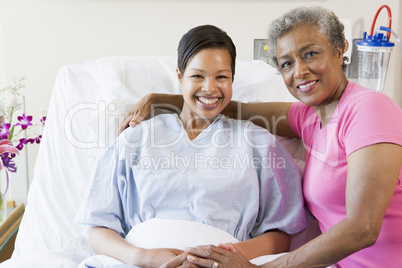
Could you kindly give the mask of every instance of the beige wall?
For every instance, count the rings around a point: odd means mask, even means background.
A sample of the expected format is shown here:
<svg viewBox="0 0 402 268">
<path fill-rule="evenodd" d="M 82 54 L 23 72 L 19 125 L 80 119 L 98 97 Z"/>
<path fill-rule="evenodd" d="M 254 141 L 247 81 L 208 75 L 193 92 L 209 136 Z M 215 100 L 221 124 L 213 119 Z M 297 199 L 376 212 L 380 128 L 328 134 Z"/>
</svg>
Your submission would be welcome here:
<svg viewBox="0 0 402 268">
<path fill-rule="evenodd" d="M 401 0 L 325 0 L 317 1 L 267 0 L 179 0 L 173 1 L 152 0 L 0 0 L 0 88 L 11 83 L 11 77 L 27 75 L 26 87 L 23 92 L 27 100 L 26 111 L 37 119 L 40 115 L 40 110 L 47 109 L 58 69 L 65 64 L 81 63 L 86 60 L 109 56 L 158 55 L 175 55 L 177 44 L 182 34 L 195 25 L 204 24 L 214 24 L 226 30 L 237 45 L 239 59 L 251 60 L 251 43 L 253 38 L 265 38 L 268 24 L 279 15 L 296 6 L 319 4 L 331 9 L 342 19 L 351 19 L 353 39 L 362 36 L 362 31 L 369 31 L 375 13 L 381 5 L 386 4 L 392 8 L 394 20 L 393 28 L 402 39 L 402 11 Z M 385 93 L 393 98 L 402 106 L 401 54 L 394 48 Z M 29 160 L 29 175 L 31 180 L 38 147 L 31 146 L 28 156 Z M 387 25 L 385 9 L 379 17 L 377 25 Z"/>
</svg>

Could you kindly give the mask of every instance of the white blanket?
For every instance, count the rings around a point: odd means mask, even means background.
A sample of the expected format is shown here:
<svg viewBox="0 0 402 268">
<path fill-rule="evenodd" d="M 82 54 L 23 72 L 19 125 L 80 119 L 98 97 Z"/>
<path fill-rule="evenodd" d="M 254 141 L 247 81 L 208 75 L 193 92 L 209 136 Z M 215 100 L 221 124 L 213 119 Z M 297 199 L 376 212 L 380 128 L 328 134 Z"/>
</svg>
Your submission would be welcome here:
<svg viewBox="0 0 402 268">
<path fill-rule="evenodd" d="M 134 226 L 125 239 L 134 246 L 148 249 L 153 248 L 174 248 L 184 250 L 185 247 L 188 247 L 200 245 L 216 245 L 220 243 L 235 243 L 239 241 L 226 232 L 211 226 L 196 222 L 180 220 L 162 219 L 153 219 Z M 90 267 L 103 268 L 124 265 L 124 263 L 109 257 L 101 255 L 96 255 L 88 258 L 79 265 L 79 268 L 85 268 Z M 263 256 L 252 260 L 251 262 L 257 265 L 260 265 L 270 261 L 283 254 Z"/>
</svg>

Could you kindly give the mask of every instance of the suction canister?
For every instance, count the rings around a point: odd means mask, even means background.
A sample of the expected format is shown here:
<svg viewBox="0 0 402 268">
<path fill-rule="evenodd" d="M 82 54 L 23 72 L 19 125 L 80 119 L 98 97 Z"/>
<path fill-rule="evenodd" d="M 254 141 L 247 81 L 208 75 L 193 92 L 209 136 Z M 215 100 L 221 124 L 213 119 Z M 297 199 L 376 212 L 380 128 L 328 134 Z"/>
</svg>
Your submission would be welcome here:
<svg viewBox="0 0 402 268">
<path fill-rule="evenodd" d="M 394 45 L 383 33 L 377 33 L 372 36 L 368 35 L 364 31 L 362 40 L 357 42 L 357 47 L 359 52 L 358 56 L 359 60 L 358 69 L 358 83 L 362 86 L 381 92 L 383 92 L 387 73 L 390 56 Z"/>
<path fill-rule="evenodd" d="M 382 5 L 376 12 L 371 28 L 370 35 L 365 32 L 363 34 L 363 39 L 356 43 L 358 50 L 358 83 L 363 86 L 381 92 L 383 92 L 390 58 L 394 43 L 389 41 L 391 34 L 394 35 L 402 52 L 402 45 L 397 35 L 391 30 L 392 20 L 392 15 L 390 7 L 387 5 Z M 388 27 L 382 26 L 380 27 L 380 31 L 385 31 L 386 34 L 374 32 L 376 21 L 379 14 L 383 9 L 386 9 L 388 13 Z"/>
</svg>

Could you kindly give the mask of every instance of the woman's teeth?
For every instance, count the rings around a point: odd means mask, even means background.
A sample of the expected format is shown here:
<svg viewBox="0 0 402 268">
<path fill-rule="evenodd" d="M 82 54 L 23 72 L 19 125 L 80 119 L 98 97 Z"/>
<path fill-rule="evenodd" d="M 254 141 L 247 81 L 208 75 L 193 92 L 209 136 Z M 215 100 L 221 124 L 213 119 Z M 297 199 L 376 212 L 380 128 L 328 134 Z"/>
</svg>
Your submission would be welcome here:
<svg viewBox="0 0 402 268">
<path fill-rule="evenodd" d="M 220 98 L 211 98 L 199 97 L 198 99 L 202 102 L 209 105 L 216 103 L 219 99 Z"/>
<path fill-rule="evenodd" d="M 302 90 L 306 89 L 311 86 L 316 82 L 314 81 L 312 82 L 307 84 L 301 85 L 299 85 L 299 88 Z"/>
</svg>

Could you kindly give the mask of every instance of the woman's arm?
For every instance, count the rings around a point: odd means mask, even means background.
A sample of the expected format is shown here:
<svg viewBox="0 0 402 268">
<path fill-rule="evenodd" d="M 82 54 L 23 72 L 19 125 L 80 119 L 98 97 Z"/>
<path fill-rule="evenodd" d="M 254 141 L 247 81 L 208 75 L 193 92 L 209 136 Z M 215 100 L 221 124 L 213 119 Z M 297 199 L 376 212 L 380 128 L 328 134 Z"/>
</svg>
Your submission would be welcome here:
<svg viewBox="0 0 402 268">
<path fill-rule="evenodd" d="M 298 137 L 293 131 L 290 126 L 289 122 L 288 117 L 289 110 L 292 103 L 280 102 L 267 102 L 245 103 L 235 101 L 231 101 L 228 106 L 224 109 L 222 113 L 227 116 L 236 119 L 246 120 L 250 121 L 259 126 L 269 130 L 272 134 L 287 137 Z"/>
<path fill-rule="evenodd" d="M 158 267 L 164 263 L 174 258 L 183 252 L 181 250 L 171 249 L 155 249 L 149 250 L 136 247 L 130 244 L 115 231 L 104 227 L 91 227 L 89 235 L 90 245 L 93 250 L 98 254 L 106 255 L 117 259 L 125 263 L 142 267 Z"/>
<path fill-rule="evenodd" d="M 264 268 L 279 267 L 316 267 L 327 266 L 336 262 L 344 258 L 357 251 L 370 246 L 374 244 L 380 232 L 385 212 L 394 193 L 400 171 L 402 160 L 402 147 L 395 144 L 383 143 L 365 147 L 352 153 L 348 158 L 348 172 L 346 192 L 346 218 L 323 234 L 294 251 L 281 257 L 274 261 L 263 266 Z"/>
<path fill-rule="evenodd" d="M 289 250 L 290 242 L 290 236 L 286 233 L 279 230 L 272 230 L 260 235 L 256 237 L 245 241 L 239 242 L 235 244 L 236 249 L 238 250 L 249 260 L 260 256 L 274 254 L 285 252 Z"/>
<path fill-rule="evenodd" d="M 187 261 L 202 267 L 211 267 L 211 264 L 215 261 L 219 262 L 219 267 L 257 267 L 248 261 L 260 256 L 275 254 L 285 252 L 289 250 L 290 240 L 290 236 L 282 231 L 276 230 L 272 230 L 251 239 L 234 244 L 224 244 L 219 247 L 213 246 L 202 246 L 186 249 L 187 254 L 188 252 Z M 167 265 L 164 267 L 175 267 L 173 266 Z M 172 265 L 174 261 L 167 263 Z"/>
<path fill-rule="evenodd" d="M 260 126 L 269 130 L 273 134 L 288 137 L 297 137 L 297 136 L 290 127 L 288 119 L 288 114 L 291 103 L 280 102 L 244 103 L 231 101 L 228 106 L 224 109 L 222 113 L 227 116 L 236 119 L 248 120 Z M 120 125 L 119 134 L 130 125 L 133 127 L 147 117 L 156 106 L 174 111 L 180 111 L 184 101 L 182 95 L 164 94 L 153 93 L 145 96 L 138 102 L 134 106 L 129 112 L 125 120 Z"/>
</svg>

